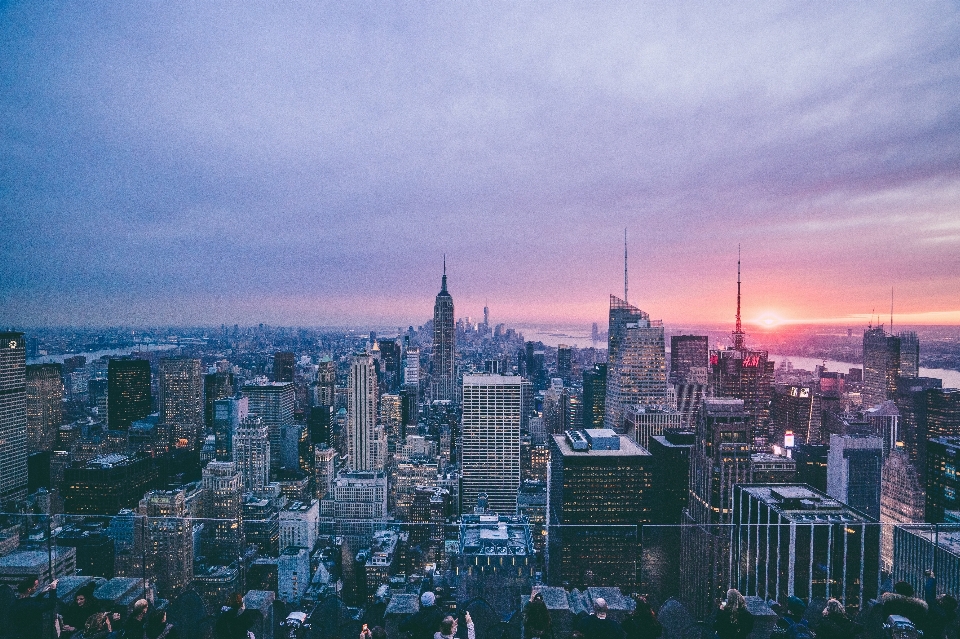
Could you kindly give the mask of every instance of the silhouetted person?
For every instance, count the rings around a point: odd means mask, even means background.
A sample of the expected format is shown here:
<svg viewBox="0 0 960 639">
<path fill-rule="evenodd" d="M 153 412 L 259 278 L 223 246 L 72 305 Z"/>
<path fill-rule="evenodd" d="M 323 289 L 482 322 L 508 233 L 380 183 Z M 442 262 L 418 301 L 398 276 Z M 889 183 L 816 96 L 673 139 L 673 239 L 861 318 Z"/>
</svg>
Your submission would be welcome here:
<svg viewBox="0 0 960 639">
<path fill-rule="evenodd" d="M 753 630 L 754 620 L 752 615 L 747 609 L 745 599 L 737 589 L 729 589 L 727 593 L 726 599 L 721 605 L 716 617 L 713 627 L 718 639 L 743 639 L 749 636 Z"/>
<path fill-rule="evenodd" d="M 89 617 L 80 636 L 83 639 L 115 639 L 118 635 L 112 630 L 111 619 L 111 615 L 105 612 L 97 612 Z"/>
<path fill-rule="evenodd" d="M 841 602 L 836 599 L 830 598 L 823 612 L 821 621 L 815 629 L 818 639 L 850 639 L 859 635 L 862 629 L 849 618 Z"/>
<path fill-rule="evenodd" d="M 433 639 L 454 639 L 458 628 L 458 623 L 456 618 L 451 616 L 447 616 L 441 620 L 439 631 L 436 632 Z M 465 621 L 467 628 L 467 639 L 475 639 L 475 627 L 469 612 L 465 612 Z"/>
<path fill-rule="evenodd" d="M 524 610 L 524 636 L 538 639 L 552 636 L 552 624 L 550 614 L 541 593 L 537 592 L 531 598 Z"/>
<path fill-rule="evenodd" d="M 140 599 L 135 602 L 132 610 L 128 617 L 119 624 L 119 639 L 142 639 L 149 605 L 146 599 Z"/>
<path fill-rule="evenodd" d="M 144 634 L 147 639 L 180 639 L 180 635 L 174 625 L 167 622 L 166 610 L 153 610 L 148 616 L 144 629 Z"/>
<path fill-rule="evenodd" d="M 11 606 L 9 617 L 10 629 L 14 638 L 21 639 L 37 639 L 45 636 L 44 627 L 44 613 L 55 610 L 57 603 L 56 592 L 57 580 L 53 581 L 44 588 L 40 596 L 32 597 L 38 588 L 39 582 L 35 577 L 28 577 L 21 581 L 17 588 L 19 597 Z"/>
<path fill-rule="evenodd" d="M 581 612 L 574 623 L 574 629 L 582 633 L 585 639 L 623 639 L 624 633 L 619 623 L 612 619 L 608 618 L 608 605 L 604 598 L 598 598 L 594 603 L 594 613 L 590 615 Z"/>
<path fill-rule="evenodd" d="M 409 632 L 412 639 L 433 639 L 435 633 L 439 630 L 443 615 L 436 605 L 436 597 L 433 592 L 427 591 L 420 596 L 421 606 L 419 611 L 399 624 L 398 628 L 399 632 Z"/>
<path fill-rule="evenodd" d="M 88 618 L 95 613 L 100 611 L 99 607 L 95 602 L 91 594 L 88 590 L 79 590 L 74 597 L 74 601 L 63 610 L 63 620 L 64 624 L 63 629 L 66 633 L 60 637 L 68 637 L 75 633 L 81 632 Z"/>
<path fill-rule="evenodd" d="M 247 639 L 247 633 L 253 626 L 256 620 L 253 612 L 246 610 L 241 594 L 235 593 L 228 598 L 227 605 L 223 607 L 214 629 L 214 636 L 218 639 Z"/>
<path fill-rule="evenodd" d="M 624 621 L 622 625 L 624 631 L 627 639 L 656 639 L 662 636 L 664 629 L 656 617 L 656 614 L 645 598 L 639 596 L 635 598 L 636 606 L 634 610 Z"/>
</svg>

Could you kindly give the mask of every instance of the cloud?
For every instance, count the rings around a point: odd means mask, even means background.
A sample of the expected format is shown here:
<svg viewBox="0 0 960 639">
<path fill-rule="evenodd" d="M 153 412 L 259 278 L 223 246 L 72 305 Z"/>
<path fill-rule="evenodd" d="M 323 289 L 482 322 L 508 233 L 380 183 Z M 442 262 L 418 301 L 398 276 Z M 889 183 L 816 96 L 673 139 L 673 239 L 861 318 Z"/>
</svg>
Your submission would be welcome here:
<svg viewBox="0 0 960 639">
<path fill-rule="evenodd" d="M 184 320 L 255 321 L 267 311 L 241 301 L 272 295 L 275 321 L 297 320 L 313 299 L 328 300 L 311 311 L 329 323 L 355 317 L 408 323 L 429 315 L 442 252 L 458 270 L 455 288 L 465 309 L 494 296 L 519 319 L 543 312 L 562 320 L 601 320 L 608 290 L 620 290 L 619 245 L 623 227 L 630 227 L 634 289 L 654 316 L 710 320 L 726 318 L 736 243 L 743 243 L 757 309 L 777 302 L 810 316 L 834 317 L 860 312 L 892 284 L 918 287 L 908 303 L 917 313 L 955 308 L 960 265 L 953 254 L 960 187 L 960 11 L 945 2 L 914 5 L 765 4 L 752 10 L 716 3 L 600 5 L 361 3 L 357 4 L 201 5 L 107 3 L 41 9 L 29 3 L 5 4 L 0 49 L 0 213 L 16 242 L 0 244 L 0 293 L 8 323 L 42 321 L 57 299 L 71 303 L 56 312 L 108 323 L 122 300 L 168 321 Z M 203 304 L 205 296 L 242 300 L 221 306 Z"/>
</svg>

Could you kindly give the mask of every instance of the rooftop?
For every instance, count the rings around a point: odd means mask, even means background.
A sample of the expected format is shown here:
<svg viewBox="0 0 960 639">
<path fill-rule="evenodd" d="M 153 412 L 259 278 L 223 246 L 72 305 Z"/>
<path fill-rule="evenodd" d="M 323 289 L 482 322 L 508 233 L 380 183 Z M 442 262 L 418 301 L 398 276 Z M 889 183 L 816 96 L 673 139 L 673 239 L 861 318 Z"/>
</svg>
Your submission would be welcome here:
<svg viewBox="0 0 960 639">
<path fill-rule="evenodd" d="M 564 434 L 556 434 L 551 436 L 564 457 L 617 457 L 630 456 L 643 457 L 650 456 L 649 452 L 625 436 L 617 435 L 620 439 L 619 450 L 603 450 L 599 449 L 583 450 L 574 450 Z"/>
</svg>

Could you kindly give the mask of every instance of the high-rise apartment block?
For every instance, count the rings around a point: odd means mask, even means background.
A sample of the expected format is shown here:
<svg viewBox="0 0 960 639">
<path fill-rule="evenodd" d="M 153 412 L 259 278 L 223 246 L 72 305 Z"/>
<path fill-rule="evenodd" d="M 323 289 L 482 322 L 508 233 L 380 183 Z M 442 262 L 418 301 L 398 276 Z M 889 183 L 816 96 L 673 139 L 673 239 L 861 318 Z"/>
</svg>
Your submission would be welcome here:
<svg viewBox="0 0 960 639">
<path fill-rule="evenodd" d="M 25 341 L 22 333 L 14 332 L 0 332 L 0 500 L 20 499 L 26 497 L 27 489 L 27 418 Z"/>
<path fill-rule="evenodd" d="M 110 359 L 108 366 L 108 427 L 112 430 L 128 430 L 133 421 L 142 419 L 151 413 L 152 400 L 151 387 L 151 371 L 149 362 L 144 359 Z"/>
<path fill-rule="evenodd" d="M 233 435 L 232 448 L 233 460 L 242 476 L 245 492 L 262 490 L 269 482 L 271 449 L 268 427 L 258 415 L 249 415 L 237 427 Z"/>
<path fill-rule="evenodd" d="M 62 376 L 62 366 L 58 364 L 38 364 L 26 366 L 27 451 L 29 452 L 48 451 L 53 450 L 59 428 L 62 422 L 64 391 Z"/>
<path fill-rule="evenodd" d="M 199 359 L 187 358 L 166 358 L 160 360 L 158 371 L 159 403 L 159 423 L 165 426 L 164 431 L 170 433 L 170 445 L 176 448 L 195 449 L 199 447 L 203 431 L 203 383 Z"/>
<path fill-rule="evenodd" d="M 377 377 L 374 359 L 369 355 L 355 355 L 350 371 L 348 382 L 347 439 L 348 469 L 366 471 L 375 469 L 375 445 L 374 440 L 376 435 L 378 400 Z"/>
<path fill-rule="evenodd" d="M 529 382 L 520 376 L 482 375 L 464 376 L 463 390 L 462 441 L 462 503 L 466 506 L 474 503 L 482 492 L 488 496 L 490 510 L 500 513 L 513 513 L 516 509 L 516 502 L 520 481 L 520 432 L 524 411 L 528 410 L 524 403 L 524 388 L 529 386 Z"/>
<path fill-rule="evenodd" d="M 447 277 L 444 263 L 441 291 L 436 296 L 434 311 L 434 337 L 432 355 L 431 388 L 431 401 L 456 401 L 457 397 L 455 362 L 456 356 L 454 308 L 453 300 L 447 289 Z"/>
<path fill-rule="evenodd" d="M 203 381 L 204 393 L 204 423 L 207 429 L 214 429 L 214 405 L 216 401 L 232 397 L 235 395 L 233 373 L 228 370 L 222 371 L 210 372 L 204 375 Z"/>
<path fill-rule="evenodd" d="M 263 423 L 268 428 L 270 444 L 270 468 L 275 473 L 282 465 L 282 435 L 287 428 L 292 426 L 294 422 L 295 392 L 293 382 L 270 382 L 263 378 L 259 378 L 253 382 L 243 386 L 243 395 L 249 399 L 248 407 L 250 414 L 260 417 Z"/>
</svg>

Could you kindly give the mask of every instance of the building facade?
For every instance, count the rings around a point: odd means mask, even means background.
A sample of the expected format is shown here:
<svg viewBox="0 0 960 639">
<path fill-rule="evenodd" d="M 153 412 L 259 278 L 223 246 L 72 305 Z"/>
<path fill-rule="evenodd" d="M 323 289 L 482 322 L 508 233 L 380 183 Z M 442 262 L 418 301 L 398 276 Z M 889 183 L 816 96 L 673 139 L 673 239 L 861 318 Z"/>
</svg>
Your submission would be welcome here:
<svg viewBox="0 0 960 639">
<path fill-rule="evenodd" d="M 200 445 L 203 432 L 203 380 L 200 367 L 200 360 L 191 358 L 165 358 L 160 360 L 158 370 L 159 406 L 159 423 L 164 425 L 163 431 L 170 434 L 170 446 L 177 448 L 196 449 Z"/>
<path fill-rule="evenodd" d="M 348 382 L 347 437 L 347 465 L 350 470 L 365 471 L 376 470 L 375 447 L 378 401 L 377 375 L 373 357 L 365 354 L 355 356 L 351 366 Z"/>
<path fill-rule="evenodd" d="M 64 394 L 64 386 L 62 378 L 62 366 L 58 364 L 38 364 L 26 366 L 26 386 L 27 448 L 29 453 L 41 451 L 52 451 L 56 443 L 57 434 L 62 421 Z"/>
<path fill-rule="evenodd" d="M 480 493 L 487 493 L 491 510 L 510 514 L 516 510 L 516 497 L 520 482 L 520 433 L 524 412 L 528 409 L 524 402 L 524 387 L 529 384 L 524 378 L 516 376 L 488 375 L 464 376 L 463 388 L 462 441 L 461 450 L 462 472 L 462 504 L 475 504 Z"/>
</svg>

